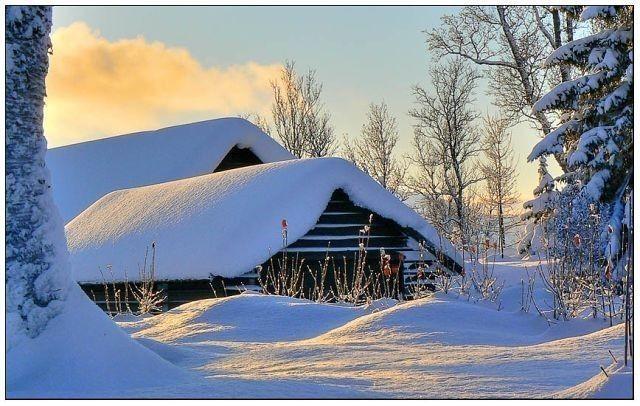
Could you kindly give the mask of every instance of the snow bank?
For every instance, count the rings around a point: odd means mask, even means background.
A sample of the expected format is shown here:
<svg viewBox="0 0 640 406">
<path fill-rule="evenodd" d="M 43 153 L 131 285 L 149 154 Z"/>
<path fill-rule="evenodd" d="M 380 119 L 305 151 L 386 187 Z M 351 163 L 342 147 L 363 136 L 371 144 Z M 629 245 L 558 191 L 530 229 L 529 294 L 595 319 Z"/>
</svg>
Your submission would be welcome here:
<svg viewBox="0 0 640 406">
<path fill-rule="evenodd" d="M 586 335 L 575 335 L 576 330 L 563 322 L 549 329 L 538 317 L 500 311 L 460 300 L 449 294 L 402 304 L 382 301 L 360 307 L 320 304 L 294 298 L 248 294 L 225 298 L 193 302 L 158 316 L 130 319 L 119 324 L 137 339 L 132 341 L 76 288 L 72 293 L 68 308 L 40 338 L 23 342 L 7 354 L 8 397 L 132 397 L 143 398 L 334 397 L 476 398 L 591 397 L 620 398 L 630 393 L 631 371 L 608 368 L 611 379 L 591 378 L 610 359 L 609 348 L 620 361 L 624 331 L 623 325 L 619 325 Z"/>
<path fill-rule="evenodd" d="M 101 311 L 75 284 L 65 304 L 63 312 L 49 323 L 43 333 L 34 339 L 25 339 L 6 353 L 7 393 L 8 398 L 33 397 L 117 397 L 123 390 L 146 389 L 184 383 L 194 380 L 194 375 L 176 367 L 134 341 Z"/>
<path fill-rule="evenodd" d="M 106 194 L 115 190 L 159 183 L 211 173 L 233 147 L 248 148 L 264 162 L 273 162 L 295 158 L 275 141 L 248 121 L 238 118 L 223 118 L 103 139 L 50 149 L 46 155 L 47 166 L 51 170 L 54 199 L 66 223 L 91 204 Z"/>
<path fill-rule="evenodd" d="M 332 304 L 323 304 L 287 297 L 256 294 L 242 294 L 220 299 L 204 300 L 188 303 L 162 314 L 136 322 L 119 324 L 137 338 L 148 338 L 167 343 L 188 343 L 208 341 L 267 342 L 300 340 L 313 337 L 343 325 L 350 321 L 379 309 L 393 305 L 388 303 L 376 305 L 355 307 Z M 165 349 L 161 349 L 161 354 L 166 353 Z"/>
<path fill-rule="evenodd" d="M 356 307 L 350 305 L 321 303 L 288 297 L 246 293 L 235 296 L 191 302 L 156 316 L 118 324 L 137 339 L 150 339 L 160 343 L 179 345 L 209 342 L 257 342 L 266 343 L 307 340 L 317 343 L 338 345 L 393 340 L 418 344 L 515 346 L 532 345 L 590 334 L 608 326 L 601 321 L 576 320 L 550 326 L 536 314 L 517 311 L 498 311 L 493 307 L 466 301 L 453 295 L 437 294 L 428 298 L 402 303 L 387 299 Z M 163 356 L 168 350 L 161 346 L 158 352 Z M 149 347 L 154 349 L 156 345 L 150 342 Z"/>
<path fill-rule="evenodd" d="M 518 310 L 513 311 L 497 310 L 494 303 L 467 301 L 466 297 L 459 297 L 455 294 L 438 293 L 427 298 L 406 302 L 359 318 L 316 338 L 315 341 L 327 344 L 341 344 L 392 339 L 413 344 L 467 345 L 513 346 L 535 345 L 552 341 L 591 334 L 607 327 L 608 323 L 601 320 L 571 320 L 551 326 L 535 312 L 525 313 Z"/>
<path fill-rule="evenodd" d="M 537 343 L 545 341 L 549 326 L 543 319 L 534 315 L 526 315 L 520 312 L 512 312 L 498 311 L 494 308 L 483 306 L 457 298 L 452 295 L 438 294 L 428 298 L 407 302 L 397 306 L 365 316 L 317 338 L 316 342 L 336 344 L 343 344 L 351 342 L 364 342 L 368 340 L 391 339 L 408 342 L 415 344 L 434 343 L 453 345 L 491 345 L 510 346 Z"/>
<path fill-rule="evenodd" d="M 130 280 L 137 275 L 138 265 L 143 260 L 146 247 L 155 241 L 157 249 L 157 278 L 161 280 L 180 279 L 207 279 L 212 274 L 231 278 L 250 271 L 280 249 L 282 244 L 281 221 L 286 218 L 288 225 L 288 240 L 291 244 L 307 233 L 316 223 L 336 189 L 342 188 L 355 204 L 395 221 L 401 226 L 412 228 L 452 258 L 456 257 L 455 249 L 447 240 L 440 239 L 435 229 L 419 215 L 364 173 L 348 162 L 337 157 L 286 161 L 247 167 L 160 184 L 109 193 L 67 224 L 66 231 L 75 278 L 79 282 L 98 282 L 102 280 L 100 269 L 112 264 L 114 280 L 124 280 L 126 271 Z"/>
<path fill-rule="evenodd" d="M 273 385 L 271 397 L 304 397 L 296 383 L 337 384 L 387 397 L 432 398 L 545 398 L 585 381 L 598 371 L 599 365 L 610 361 L 609 349 L 620 359 L 625 329 L 620 325 L 583 335 L 572 325 L 563 323 L 550 327 L 539 316 L 506 312 L 456 299 L 454 295 L 438 295 L 433 298 L 404 303 L 356 318 L 341 326 L 309 339 L 298 339 L 282 342 L 248 343 L 224 340 L 208 341 L 207 335 L 171 342 L 171 346 L 197 349 L 201 356 L 191 361 L 192 368 L 202 371 L 212 378 L 258 379 Z M 295 380 L 287 391 L 274 387 L 284 380 Z M 310 318 L 301 323 L 314 324 L 314 319 Z M 246 300 L 257 300 L 262 297 L 253 295 Z M 324 393 L 317 392 L 312 397 L 324 397 Z M 301 318 L 295 317 L 291 323 L 298 323 Z M 295 299 L 287 299 L 294 303 L 304 303 Z M 289 329 L 288 323 L 279 328 Z"/>
<path fill-rule="evenodd" d="M 590 379 L 580 384 L 554 394 L 553 398 L 570 399 L 585 399 L 589 398 L 600 399 L 633 399 L 633 369 L 629 367 L 624 367 L 623 363 L 619 362 L 611 365 L 605 369 L 608 377 L 601 371 L 596 375 Z"/>
</svg>

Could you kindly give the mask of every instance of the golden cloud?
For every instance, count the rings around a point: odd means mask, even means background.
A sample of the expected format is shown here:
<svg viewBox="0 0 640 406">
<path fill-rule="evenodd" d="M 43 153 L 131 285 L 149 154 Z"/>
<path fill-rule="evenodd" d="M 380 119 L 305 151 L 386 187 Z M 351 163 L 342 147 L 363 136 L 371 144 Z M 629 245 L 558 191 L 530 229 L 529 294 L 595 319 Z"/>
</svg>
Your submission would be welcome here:
<svg viewBox="0 0 640 406">
<path fill-rule="evenodd" d="M 44 121 L 45 133 L 52 147 L 111 135 L 157 128 L 163 126 L 247 112 L 267 112 L 271 98 L 270 80 L 277 77 L 281 64 L 263 65 L 252 62 L 225 68 L 203 67 L 185 48 L 169 47 L 161 42 L 149 42 L 142 37 L 111 42 L 83 22 L 78 22 L 58 29 L 52 34 L 53 53 L 47 78 L 47 95 Z"/>
</svg>

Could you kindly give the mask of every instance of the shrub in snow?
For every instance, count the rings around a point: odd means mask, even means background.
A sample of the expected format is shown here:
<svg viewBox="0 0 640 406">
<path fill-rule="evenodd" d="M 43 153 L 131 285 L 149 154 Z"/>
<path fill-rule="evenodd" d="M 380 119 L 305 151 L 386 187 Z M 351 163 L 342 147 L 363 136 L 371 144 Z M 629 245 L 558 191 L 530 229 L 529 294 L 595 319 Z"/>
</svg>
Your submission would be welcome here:
<svg viewBox="0 0 640 406">
<path fill-rule="evenodd" d="M 304 298 L 303 286 L 305 270 L 311 269 L 305 263 L 304 258 L 300 259 L 298 254 L 291 256 L 286 249 L 282 251 L 282 255 L 274 261 L 274 257 L 270 258 L 269 265 L 265 271 L 260 268 L 258 270 L 260 276 L 258 280 L 264 293 L 277 295 Z"/>
<path fill-rule="evenodd" d="M 611 262 L 603 249 L 607 243 L 607 231 L 611 227 L 605 222 L 609 217 L 610 205 L 602 203 L 594 203 L 582 193 L 581 188 L 569 184 L 558 197 L 554 205 L 554 226 L 547 228 L 544 238 L 548 243 L 539 257 L 546 259 L 547 265 L 539 267 L 538 273 L 546 289 L 551 293 L 553 300 L 545 310 L 552 311 L 554 319 L 564 319 L 573 318 L 588 314 L 595 318 L 600 316 L 609 320 L 611 324 L 614 318 L 622 316 L 622 286 L 620 282 L 622 275 L 614 272 Z"/>
<path fill-rule="evenodd" d="M 45 78 L 48 68 L 48 54 L 50 47 L 51 7 L 23 7 L 7 6 L 5 23 L 6 37 L 6 145 L 5 149 L 6 159 L 6 262 L 7 324 L 9 346 L 22 335 L 34 337 L 41 333 L 49 321 L 60 312 L 69 287 L 69 271 L 63 227 L 51 196 L 49 175 L 44 163 L 46 147 L 42 124 L 45 89 Z"/>
<path fill-rule="evenodd" d="M 148 253 L 148 249 L 146 249 L 142 265 L 139 265 L 138 276 L 135 281 L 129 281 L 126 270 L 124 273 L 125 277 L 124 282 L 117 282 L 111 265 L 107 266 L 109 280 L 100 269 L 102 278 L 103 296 L 106 313 L 113 317 L 120 315 L 127 314 L 145 315 L 146 314 L 158 314 L 162 309 L 162 304 L 166 302 L 167 297 L 162 289 L 158 289 L 158 285 L 156 277 L 156 245 L 154 241 L 151 245 L 151 257 L 149 261 Z M 91 296 L 94 302 L 99 303 L 93 290 L 91 290 Z"/>
<path fill-rule="evenodd" d="M 426 297 L 432 294 L 435 286 L 429 277 L 429 267 L 426 263 L 425 259 L 426 249 L 424 242 L 420 242 L 418 245 L 419 256 L 418 258 L 416 274 L 413 280 L 410 279 L 408 284 L 406 286 L 407 294 L 413 299 L 417 299 Z"/>
<path fill-rule="evenodd" d="M 300 259 L 298 253 L 292 258 L 289 257 L 287 248 L 288 244 L 288 224 L 285 218 L 281 223 L 282 246 L 281 257 L 274 261 L 273 255 L 270 259 L 270 263 L 264 274 L 261 268 L 258 271 L 259 276 L 258 280 L 262 288 L 263 292 L 271 294 L 294 297 L 304 297 L 303 287 L 304 283 L 305 263 L 304 258 Z"/>
<path fill-rule="evenodd" d="M 401 273 L 394 270 L 394 266 L 390 261 L 391 257 L 385 251 L 383 247 L 380 251 L 380 262 L 373 261 L 369 258 L 368 251 L 373 215 L 370 215 L 368 224 L 359 231 L 359 247 L 351 262 L 346 257 L 342 258 L 342 264 L 327 252 L 324 259 L 316 264 L 308 264 L 296 254 L 292 256 L 287 249 L 287 226 L 284 220 L 282 224 L 282 245 L 281 256 L 272 256 L 266 269 L 258 267 L 258 280 L 263 293 L 309 299 L 318 302 L 336 302 L 357 304 L 370 303 L 377 299 L 403 297 L 400 282 Z M 312 281 L 311 287 L 305 291 L 305 281 Z M 330 274 L 333 284 L 328 283 L 327 278 Z"/>
<path fill-rule="evenodd" d="M 166 295 L 163 295 L 163 290 L 156 290 L 156 278 L 155 243 L 152 243 L 152 255 L 148 270 L 147 268 L 147 252 L 145 252 L 145 257 L 144 262 L 140 270 L 139 278 L 141 282 L 133 284 L 132 294 L 138 305 L 138 310 L 139 314 L 147 314 L 156 313 L 161 310 L 160 306 L 166 299 Z"/>
<path fill-rule="evenodd" d="M 568 260 L 576 261 L 579 254 L 593 250 L 589 253 L 595 262 L 601 263 L 605 260 L 606 232 L 608 225 L 606 221 L 610 216 L 610 205 L 605 203 L 594 203 L 582 193 L 580 188 L 574 185 L 567 185 L 558 196 L 552 207 L 554 216 L 553 227 L 549 227 L 545 236 L 549 241 L 548 250 L 553 257 L 559 257 L 565 255 L 569 256 Z M 547 254 L 544 250 L 541 255 Z"/>
<path fill-rule="evenodd" d="M 495 259 L 497 246 L 493 246 L 493 258 L 490 264 L 489 257 L 490 245 L 488 240 L 487 240 L 482 261 L 476 261 L 470 272 L 470 281 L 475 291 L 479 294 L 481 299 L 498 303 L 498 310 L 501 306 L 499 300 L 502 290 L 504 286 L 504 282 L 499 280 L 494 274 L 495 266 Z"/>
</svg>

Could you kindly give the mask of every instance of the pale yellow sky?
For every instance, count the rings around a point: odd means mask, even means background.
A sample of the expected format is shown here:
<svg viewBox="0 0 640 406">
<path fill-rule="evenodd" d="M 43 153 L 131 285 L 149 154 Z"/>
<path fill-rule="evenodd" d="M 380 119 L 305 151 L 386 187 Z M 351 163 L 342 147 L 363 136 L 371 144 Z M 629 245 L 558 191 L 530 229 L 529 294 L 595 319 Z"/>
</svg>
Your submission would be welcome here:
<svg viewBox="0 0 640 406">
<path fill-rule="evenodd" d="M 407 113 L 413 104 L 411 86 L 418 83 L 429 88 L 427 69 L 434 61 L 425 49 L 423 30 L 438 24 L 441 15 L 453 10 L 439 7 L 341 8 L 318 8 L 313 15 L 295 8 L 282 8 L 283 14 L 274 14 L 274 9 L 241 8 L 54 7 L 53 51 L 47 83 L 48 94 L 45 110 L 45 132 L 51 147 L 115 135 L 208 119 L 254 112 L 268 115 L 271 101 L 270 80 L 276 77 L 282 61 L 295 58 L 299 69 L 315 68 L 319 79 L 323 82 L 323 97 L 338 136 L 358 137 L 369 103 L 386 101 L 392 114 L 397 117 L 400 131 L 398 154 L 410 153 L 413 121 Z M 528 199 L 537 183 L 536 164 L 526 163 L 526 157 L 540 135 L 524 123 L 513 128 L 513 144 L 518 160 L 518 188 L 524 200 Z M 495 112 L 485 91 L 480 87 L 475 108 L 482 113 Z M 380 26 L 389 27 L 381 33 Z M 304 14 L 304 19 L 293 18 Z M 352 21 L 358 21 L 357 30 Z"/>
<path fill-rule="evenodd" d="M 47 79 L 47 100 L 45 111 L 44 128 L 51 147 L 69 144 L 106 136 L 156 128 L 192 120 L 234 115 L 241 111 L 267 112 L 271 99 L 270 81 L 278 74 L 281 65 L 250 62 L 222 68 L 202 66 L 185 48 L 167 46 L 160 42 L 150 42 L 141 37 L 110 42 L 83 22 L 77 22 L 58 29 L 52 35 L 54 51 L 50 61 L 50 69 Z"/>
</svg>

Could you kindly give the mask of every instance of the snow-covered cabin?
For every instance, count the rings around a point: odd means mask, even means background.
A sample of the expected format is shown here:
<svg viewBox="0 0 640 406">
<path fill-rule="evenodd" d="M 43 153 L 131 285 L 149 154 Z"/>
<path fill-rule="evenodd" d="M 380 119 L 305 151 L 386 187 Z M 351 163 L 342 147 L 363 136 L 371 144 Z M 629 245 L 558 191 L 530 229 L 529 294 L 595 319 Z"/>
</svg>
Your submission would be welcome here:
<svg viewBox="0 0 640 406">
<path fill-rule="evenodd" d="M 117 190 L 166 182 L 244 166 L 293 159 L 291 154 L 253 124 L 241 118 L 223 118 L 118 136 L 49 149 L 46 155 L 47 166 L 51 172 L 54 198 L 65 223 L 107 193 Z"/>
<path fill-rule="evenodd" d="M 97 201 L 66 225 L 66 231 L 75 278 L 86 290 L 99 298 L 103 281 L 114 282 L 135 281 L 146 250 L 154 241 L 156 246 L 156 279 L 161 282 L 167 298 L 167 307 L 172 308 L 185 302 L 214 296 L 214 280 L 223 283 L 226 291 L 256 284 L 256 266 L 268 266 L 270 259 L 283 249 L 283 219 L 287 224 L 287 253 L 305 258 L 307 264 L 317 264 L 329 252 L 338 262 L 343 257 L 352 258 L 359 248 L 359 232 L 368 222 L 372 213 L 371 236 L 367 248 L 371 258 L 380 258 L 380 249 L 384 247 L 387 253 L 397 256 L 401 254 L 403 273 L 415 272 L 418 242 L 425 241 L 428 250 L 423 258 L 428 263 L 438 262 L 452 271 L 460 271 L 460 260 L 453 246 L 437 234 L 436 230 L 414 211 L 349 162 L 338 158 L 318 158 L 286 161 L 251 166 L 153 185 L 111 192 Z"/>
</svg>

